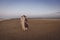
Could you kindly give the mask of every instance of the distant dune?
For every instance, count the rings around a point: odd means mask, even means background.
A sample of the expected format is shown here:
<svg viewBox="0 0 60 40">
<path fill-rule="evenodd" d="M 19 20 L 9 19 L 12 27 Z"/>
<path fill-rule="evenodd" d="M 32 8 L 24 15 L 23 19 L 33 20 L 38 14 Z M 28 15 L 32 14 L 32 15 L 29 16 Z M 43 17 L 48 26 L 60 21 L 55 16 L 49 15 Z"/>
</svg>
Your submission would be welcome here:
<svg viewBox="0 0 60 40">
<path fill-rule="evenodd" d="M 2 21 L 6 19 L 0 18 L 0 21 Z"/>
<path fill-rule="evenodd" d="M 13 19 L 15 18 L 0 18 L 0 21 L 8 20 Z"/>
<path fill-rule="evenodd" d="M 22 31 L 20 22 L 19 18 L 15 19 L 12 19 L 8 20 L 0 21 L 0 40 L 60 40 L 60 19 L 28 19 L 29 24 L 29 28 L 31 28 L 27 31 Z"/>
</svg>

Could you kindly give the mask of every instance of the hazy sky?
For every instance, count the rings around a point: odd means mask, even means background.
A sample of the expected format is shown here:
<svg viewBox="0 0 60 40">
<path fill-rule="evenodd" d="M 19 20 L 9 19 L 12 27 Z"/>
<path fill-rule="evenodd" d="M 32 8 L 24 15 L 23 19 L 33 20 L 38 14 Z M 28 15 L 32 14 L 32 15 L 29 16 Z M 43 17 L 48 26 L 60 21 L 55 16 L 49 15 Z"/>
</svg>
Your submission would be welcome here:
<svg viewBox="0 0 60 40">
<path fill-rule="evenodd" d="M 19 18 L 22 15 L 24 14 L 24 15 L 27 15 L 28 17 L 51 17 L 51 15 L 52 15 L 52 18 L 53 16 L 55 17 L 55 16 L 57 17 L 58 16 L 60 17 L 60 14 L 58 13 L 58 15 L 55 15 L 56 14 L 56 12 L 60 12 L 60 0 L 0 0 L 0 18 Z M 55 13 L 55 14 L 54 13 Z M 53 15 L 52 14 L 53 14 Z"/>
</svg>

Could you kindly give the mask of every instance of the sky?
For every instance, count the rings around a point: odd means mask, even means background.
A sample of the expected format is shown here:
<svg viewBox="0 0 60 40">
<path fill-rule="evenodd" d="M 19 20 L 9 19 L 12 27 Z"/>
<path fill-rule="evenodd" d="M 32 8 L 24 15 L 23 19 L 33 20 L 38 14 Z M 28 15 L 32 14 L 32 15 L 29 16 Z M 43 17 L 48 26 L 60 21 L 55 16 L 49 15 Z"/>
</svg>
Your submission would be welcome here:
<svg viewBox="0 0 60 40">
<path fill-rule="evenodd" d="M 38 17 L 42 18 L 47 17 L 45 18 L 49 17 L 47 18 L 52 17 L 59 17 L 60 19 L 60 0 L 0 0 L 0 18 L 19 18 L 23 15 L 26 15 L 27 17 L 34 18 L 38 18 Z"/>
</svg>

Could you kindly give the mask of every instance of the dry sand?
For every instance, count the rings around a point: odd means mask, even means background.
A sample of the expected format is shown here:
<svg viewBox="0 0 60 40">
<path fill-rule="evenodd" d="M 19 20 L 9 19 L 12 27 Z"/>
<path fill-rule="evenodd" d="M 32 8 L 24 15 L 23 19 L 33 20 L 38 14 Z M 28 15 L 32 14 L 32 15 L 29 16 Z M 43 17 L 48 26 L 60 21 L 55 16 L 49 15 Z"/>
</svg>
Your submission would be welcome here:
<svg viewBox="0 0 60 40">
<path fill-rule="evenodd" d="M 10 20 L 0 21 L 0 40 L 60 40 L 60 19 L 29 19 L 29 28 L 31 28 L 27 31 L 22 31 L 20 21 L 19 19 L 12 19 Z"/>
</svg>

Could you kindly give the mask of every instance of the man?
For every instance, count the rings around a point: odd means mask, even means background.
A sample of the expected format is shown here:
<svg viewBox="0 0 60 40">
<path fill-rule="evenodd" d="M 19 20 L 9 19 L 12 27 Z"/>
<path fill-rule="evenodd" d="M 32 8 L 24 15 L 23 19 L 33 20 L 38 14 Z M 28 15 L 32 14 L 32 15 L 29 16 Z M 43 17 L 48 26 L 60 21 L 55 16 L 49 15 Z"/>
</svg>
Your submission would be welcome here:
<svg viewBox="0 0 60 40">
<path fill-rule="evenodd" d="M 21 22 L 22 28 L 24 31 L 28 30 L 28 21 L 26 16 L 24 15 L 22 16 L 21 17 Z"/>
</svg>

